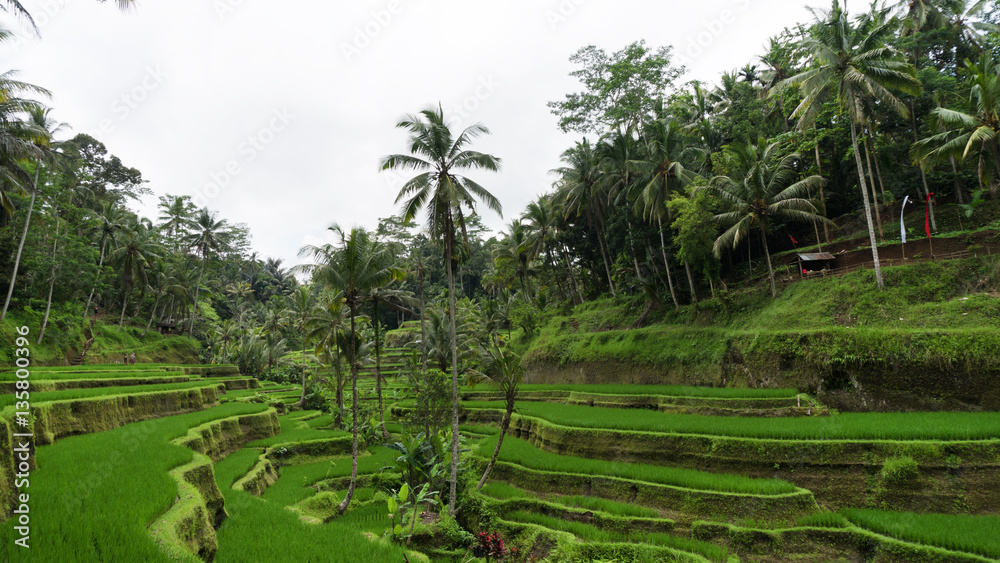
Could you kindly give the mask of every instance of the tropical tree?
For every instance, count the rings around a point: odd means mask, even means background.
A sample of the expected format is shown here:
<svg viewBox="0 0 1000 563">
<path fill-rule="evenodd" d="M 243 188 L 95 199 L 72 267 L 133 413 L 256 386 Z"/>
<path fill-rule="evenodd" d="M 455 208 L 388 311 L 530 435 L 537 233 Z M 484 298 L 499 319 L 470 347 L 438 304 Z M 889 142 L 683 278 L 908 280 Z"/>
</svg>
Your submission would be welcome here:
<svg viewBox="0 0 1000 563">
<path fill-rule="evenodd" d="M 476 490 L 482 489 L 494 466 L 510 423 L 524 374 L 524 369 L 519 356 L 514 352 L 496 347 L 489 347 L 486 354 L 487 366 L 483 373 L 504 399 L 505 411 L 501 424 L 499 437 L 497 445 L 483 474 L 477 485 Z"/>
<path fill-rule="evenodd" d="M 307 346 L 307 326 L 313 305 L 312 294 L 307 286 L 298 286 L 292 293 L 290 297 L 290 306 L 289 313 L 297 319 L 297 327 L 299 330 L 302 342 L 301 371 L 301 396 L 296 406 L 302 408 L 305 404 L 307 385 L 307 378 L 308 366 L 306 350 Z"/>
<path fill-rule="evenodd" d="M 725 247 L 734 248 L 753 231 L 760 233 L 764 246 L 772 296 L 777 294 L 767 241 L 774 220 L 791 222 L 800 221 L 823 221 L 810 201 L 802 197 L 810 187 L 817 187 L 826 180 L 816 174 L 797 181 L 802 161 L 797 153 L 782 155 L 779 141 L 766 145 L 762 139 L 757 146 L 746 143 L 734 143 L 724 148 L 729 170 L 728 174 L 713 177 L 704 189 L 717 197 L 728 209 L 714 218 L 727 230 L 716 239 L 713 250 L 717 257 Z"/>
<path fill-rule="evenodd" d="M 99 254 L 98 272 L 84 309 L 84 319 L 88 316 L 89 308 L 101 279 L 101 269 L 104 264 L 108 242 L 114 242 L 118 233 L 127 225 L 126 221 L 128 217 L 126 209 L 113 202 L 105 202 L 96 216 L 98 223 L 97 229 L 100 249 Z"/>
<path fill-rule="evenodd" d="M 975 159 L 980 188 L 988 187 L 992 195 L 996 196 L 1000 178 L 1000 73 L 1000 65 L 992 60 L 987 54 L 983 54 L 977 63 L 967 61 L 968 79 L 971 84 L 968 104 L 971 109 L 970 113 L 944 108 L 936 108 L 932 113 L 946 130 L 914 144 L 910 152 L 914 159 L 924 165 L 930 165 L 947 158 L 954 157 L 964 161 Z"/>
<path fill-rule="evenodd" d="M 352 381 L 352 470 L 348 491 L 344 499 L 338 506 L 338 512 L 343 513 L 349 505 L 356 486 L 358 459 L 358 402 L 357 383 L 361 344 L 358 338 L 356 322 L 367 294 L 374 288 L 384 285 L 394 277 L 394 271 L 392 267 L 393 257 L 365 229 L 356 227 L 347 232 L 337 225 L 333 225 L 328 229 L 340 238 L 340 246 L 325 245 L 321 246 L 307 245 L 300 250 L 300 255 L 313 258 L 318 264 L 299 267 L 301 271 L 312 273 L 317 282 L 342 293 L 350 321 L 348 354 Z"/>
<path fill-rule="evenodd" d="M 316 342 L 317 355 L 322 355 L 333 365 L 335 378 L 334 385 L 335 400 L 338 408 L 335 425 L 339 427 L 343 424 L 344 405 L 342 364 L 343 352 L 346 347 L 344 341 L 345 330 L 349 312 L 346 306 L 341 291 L 333 294 L 322 295 L 319 303 L 314 307 L 306 325 L 308 332 L 306 337 Z"/>
<path fill-rule="evenodd" d="M 193 310 L 189 328 L 189 334 L 193 334 L 194 326 L 197 319 L 198 309 L 198 299 L 203 277 L 205 264 L 210 252 L 216 252 L 224 247 L 228 241 L 230 232 L 228 223 L 223 219 L 216 219 L 216 214 L 211 212 L 206 208 L 202 208 L 190 225 L 191 231 L 183 238 L 186 246 L 195 250 L 200 254 L 201 261 L 198 280 L 195 288 Z"/>
<path fill-rule="evenodd" d="M 367 301 L 372 305 L 372 324 L 374 331 L 374 343 L 376 388 L 381 428 L 384 436 L 388 438 L 388 433 L 385 428 L 385 422 L 382 389 L 383 378 L 381 372 L 381 337 L 380 333 L 381 325 L 379 313 L 380 306 L 410 312 L 406 305 L 411 301 L 409 293 L 389 284 L 402 278 L 403 271 L 393 265 L 391 278 L 383 285 L 371 287 L 367 296 Z M 390 249 L 384 243 L 378 242 L 376 251 L 390 253 Z"/>
<path fill-rule="evenodd" d="M 48 116 L 51 109 L 29 102 L 9 104 L 3 99 L 11 94 L 11 89 L 25 89 L 6 82 L 0 76 L 0 150 L 0 181 L 19 189 L 28 174 L 21 167 L 7 161 L 13 156 L 28 156 L 33 153 L 34 173 L 30 191 L 30 199 L 20 240 L 13 267 L 7 296 L 0 316 L 0 320 L 4 320 L 11 298 L 38 191 L 38 182 L 43 160 L 51 164 L 61 153 L 57 152 L 63 145 L 54 140 L 55 135 L 68 126 L 56 122 Z M 24 110 L 28 119 L 11 124 L 6 121 L 10 116 L 4 115 L 4 110 Z M 4 190 L 0 190 L 0 202 L 3 215 L 8 216 L 13 213 L 13 207 Z M 3 173 L 9 168 L 11 173 Z M 4 38 L 0 34 L 0 42 Z"/>
<path fill-rule="evenodd" d="M 589 227 L 595 232 L 610 290 L 613 297 L 618 298 L 611 272 L 611 265 L 606 244 L 605 217 L 607 202 L 606 194 L 600 191 L 597 186 L 601 171 L 599 167 L 596 151 L 589 141 L 585 138 L 561 154 L 561 160 L 567 165 L 551 171 L 559 175 L 556 199 L 563 208 L 566 217 L 572 214 L 585 216 Z"/>
<path fill-rule="evenodd" d="M 641 207 L 644 220 L 656 222 L 660 236 L 662 258 L 664 262 L 669 289 L 675 308 L 679 308 L 667 255 L 663 220 L 670 221 L 667 203 L 672 194 L 678 193 L 694 178 L 694 174 L 683 165 L 681 160 L 696 161 L 706 158 L 703 150 L 684 146 L 681 127 L 676 121 L 653 120 L 644 126 L 643 137 L 645 148 L 644 155 L 633 164 L 640 176 L 639 183 L 641 191 L 635 207 Z M 690 275 L 690 268 L 686 266 L 691 290 L 692 298 L 696 300 L 693 280 Z"/>
<path fill-rule="evenodd" d="M 123 326 L 126 309 L 132 289 L 139 283 L 143 290 L 149 285 L 148 272 L 155 259 L 159 257 L 160 248 L 155 238 L 154 233 L 141 222 L 136 222 L 124 229 L 119 240 L 119 246 L 113 250 L 110 257 L 112 262 L 120 274 L 122 308 L 118 331 Z"/>
<path fill-rule="evenodd" d="M 789 85 L 799 85 L 804 98 L 792 115 L 799 117 L 798 126 L 800 130 L 813 123 L 826 102 L 834 100 L 850 121 L 852 145 L 862 195 L 878 287 L 883 288 L 883 282 L 866 182 L 859 145 L 857 128 L 867 123 L 874 104 L 888 108 L 905 117 L 909 115 L 907 107 L 891 90 L 917 94 L 921 88 L 914 69 L 890 43 L 899 24 L 894 18 L 886 21 L 877 15 L 867 14 L 859 18 L 856 25 L 852 25 L 846 13 L 835 0 L 830 12 L 815 11 L 817 20 L 801 47 L 809 56 L 810 68 L 784 81 L 781 87 L 772 90 L 773 96 Z"/>
<path fill-rule="evenodd" d="M 471 142 L 480 135 L 489 134 L 489 130 L 482 124 L 473 124 L 456 135 L 445 121 L 443 109 L 439 106 L 422 110 L 419 116 L 407 115 L 397 123 L 397 127 L 408 131 L 410 154 L 395 154 L 384 157 L 379 164 L 382 170 L 411 170 L 421 172 L 403 184 L 395 203 L 405 200 L 402 214 L 404 223 L 414 219 L 422 208 L 426 208 L 429 235 L 443 245 L 448 283 L 449 315 L 451 338 L 453 405 L 451 479 L 448 511 L 454 515 L 457 492 L 457 468 L 459 456 L 459 428 L 458 357 L 455 322 L 456 300 L 454 277 L 457 238 L 460 234 L 465 247 L 468 243 L 464 208 L 474 215 L 477 198 L 498 214 L 502 214 L 501 204 L 490 192 L 473 180 L 458 173 L 467 170 L 499 171 L 501 163 L 498 157 L 469 149 Z"/>
</svg>

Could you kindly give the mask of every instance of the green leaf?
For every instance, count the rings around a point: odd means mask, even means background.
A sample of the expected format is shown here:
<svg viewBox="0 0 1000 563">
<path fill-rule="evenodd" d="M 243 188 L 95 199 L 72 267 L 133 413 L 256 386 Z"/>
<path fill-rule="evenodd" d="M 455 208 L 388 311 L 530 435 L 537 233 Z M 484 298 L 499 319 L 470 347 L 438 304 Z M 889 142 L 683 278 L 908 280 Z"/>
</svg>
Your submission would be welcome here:
<svg viewBox="0 0 1000 563">
<path fill-rule="evenodd" d="M 393 533 L 398 536 L 402 534 L 402 529 L 401 525 L 397 524 L 393 529 Z"/>
<path fill-rule="evenodd" d="M 408 485 L 404 483 L 399 490 L 398 497 L 400 501 L 405 502 L 409 495 L 409 489 Z"/>
<path fill-rule="evenodd" d="M 396 499 L 395 499 L 391 497 L 387 499 L 388 509 L 391 514 L 395 514 L 398 508 L 397 504 Z"/>
</svg>

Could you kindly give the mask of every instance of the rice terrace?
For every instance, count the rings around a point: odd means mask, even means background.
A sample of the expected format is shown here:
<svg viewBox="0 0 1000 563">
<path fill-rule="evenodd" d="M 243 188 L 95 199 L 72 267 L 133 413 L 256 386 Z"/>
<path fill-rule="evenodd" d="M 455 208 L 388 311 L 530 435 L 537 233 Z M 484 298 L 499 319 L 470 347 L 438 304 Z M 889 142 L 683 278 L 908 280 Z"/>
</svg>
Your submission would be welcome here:
<svg viewBox="0 0 1000 563">
<path fill-rule="evenodd" d="M 8 55 L 0 81 L 0 497 L 0 562 L 318 562 L 479 563 L 1000 562 L 1000 3 L 988 0 L 944 0 L 761 4 L 732 0 L 686 6 L 637 2 L 601 3 L 318 3 L 305 14 L 250 2 L 0 2 L 0 50 Z"/>
</svg>

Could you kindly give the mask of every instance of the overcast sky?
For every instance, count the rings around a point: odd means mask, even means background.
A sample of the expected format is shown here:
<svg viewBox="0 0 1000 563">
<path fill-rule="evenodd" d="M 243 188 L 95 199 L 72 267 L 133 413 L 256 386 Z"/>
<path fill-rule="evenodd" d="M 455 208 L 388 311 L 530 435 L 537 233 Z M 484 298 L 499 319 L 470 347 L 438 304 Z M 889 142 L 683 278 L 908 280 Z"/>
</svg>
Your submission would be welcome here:
<svg viewBox="0 0 1000 563">
<path fill-rule="evenodd" d="M 265 2 L 261 0 L 142 0 L 135 11 L 120 13 L 113 0 L 21 0 L 38 22 L 42 39 L 22 31 L 24 38 L 0 48 L 0 70 L 19 69 L 20 79 L 51 89 L 55 118 L 101 140 L 128 165 L 139 169 L 155 194 L 188 194 L 230 221 L 249 225 L 255 250 L 294 265 L 299 246 L 320 241 L 330 223 L 375 227 L 378 218 L 399 212 L 393 202 L 404 177 L 378 172 L 377 162 L 383 155 L 406 151 L 404 132 L 393 127 L 401 116 L 440 102 L 456 126 L 481 122 L 493 131 L 474 146 L 503 159 L 503 172 L 471 175 L 502 201 L 504 219 L 483 209 L 485 224 L 498 231 L 531 200 L 550 189 L 559 156 L 576 138 L 560 133 L 546 104 L 580 88 L 567 58 L 588 43 L 612 52 L 642 38 L 649 46 L 674 45 L 676 62 L 689 68 L 682 80 L 717 82 L 720 73 L 757 60 L 768 38 L 799 22 L 812 21 L 804 3 L 827 7 L 828 3 L 809 0 L 707 0 L 698 2 L 565 0 L 445 1 Z M 140 213 L 155 219 L 156 196 L 145 198 Z M 24 27 L 2 14 L 9 27 Z"/>
</svg>

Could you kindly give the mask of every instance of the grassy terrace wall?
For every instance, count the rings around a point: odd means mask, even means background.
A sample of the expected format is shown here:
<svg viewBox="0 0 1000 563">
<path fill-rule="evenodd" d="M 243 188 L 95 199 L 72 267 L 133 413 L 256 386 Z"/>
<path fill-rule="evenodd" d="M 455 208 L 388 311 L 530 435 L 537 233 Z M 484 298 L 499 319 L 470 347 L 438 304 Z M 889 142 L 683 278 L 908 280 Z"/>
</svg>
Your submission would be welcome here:
<svg viewBox="0 0 1000 563">
<path fill-rule="evenodd" d="M 515 345 L 523 350 L 530 383 L 659 383 L 761 388 L 788 387 L 813 394 L 826 405 L 843 410 L 1000 410 L 1000 319 L 1000 301 L 996 296 L 1000 267 L 994 256 L 884 268 L 885 291 L 871 291 L 875 284 L 871 270 L 836 277 L 807 280 L 785 286 L 776 299 L 755 290 L 708 299 L 676 312 L 667 307 L 655 314 L 650 327 L 630 328 L 645 306 L 644 299 L 600 299 L 575 307 L 570 317 L 551 315 L 536 335 L 514 339 Z"/>
<path fill-rule="evenodd" d="M 33 404 L 30 412 L 34 415 L 33 446 L 47 445 L 64 436 L 105 431 L 128 424 L 160 417 L 196 411 L 218 404 L 219 384 L 207 383 L 204 387 L 144 393 L 124 394 Z M 12 420 L 14 411 L 12 406 L 0 412 L 0 502 L 0 519 L 9 515 L 16 491 L 13 487 L 15 471 L 15 465 L 10 445 L 16 429 Z M 34 455 L 29 464 L 34 468 Z"/>
<path fill-rule="evenodd" d="M 209 562 L 214 558 L 218 545 L 215 529 L 227 518 L 224 498 L 216 483 L 212 464 L 254 440 L 271 437 L 281 431 L 274 408 L 264 412 L 215 420 L 189 430 L 186 436 L 173 440 L 173 444 L 189 448 L 195 452 L 191 462 L 170 471 L 171 476 L 177 481 L 179 493 L 177 502 L 150 527 L 150 533 L 173 559 L 189 558 L 193 554 Z"/>
<path fill-rule="evenodd" d="M 780 478 L 812 491 L 818 501 L 835 507 L 880 504 L 923 511 L 988 513 L 1000 509 L 1000 492 L 992 484 L 1000 464 L 1000 440 L 909 440 L 905 441 L 850 439 L 768 439 L 713 435 L 570 427 L 534 417 L 514 414 L 509 431 L 510 436 L 524 439 L 540 449 L 557 454 L 630 463 L 662 464 L 667 459 L 671 465 L 736 473 L 757 477 Z M 885 478 L 885 466 L 901 459 L 910 459 L 919 469 L 904 479 Z M 466 411 L 466 422 L 484 424 L 499 421 L 499 411 L 472 409 Z M 577 485 L 589 486 L 581 480 Z"/>
</svg>

